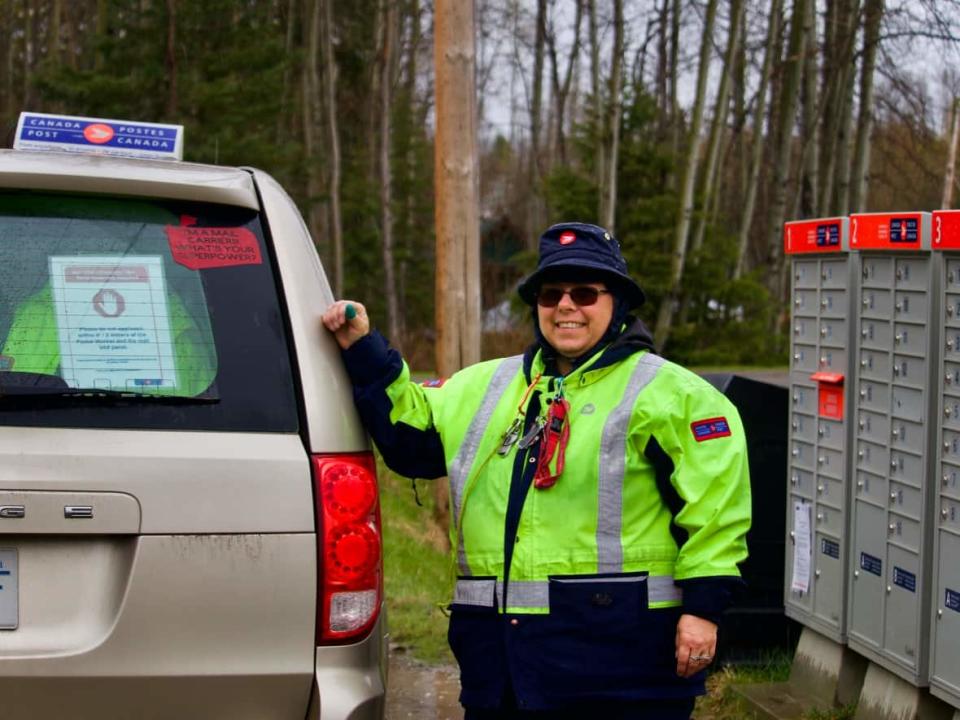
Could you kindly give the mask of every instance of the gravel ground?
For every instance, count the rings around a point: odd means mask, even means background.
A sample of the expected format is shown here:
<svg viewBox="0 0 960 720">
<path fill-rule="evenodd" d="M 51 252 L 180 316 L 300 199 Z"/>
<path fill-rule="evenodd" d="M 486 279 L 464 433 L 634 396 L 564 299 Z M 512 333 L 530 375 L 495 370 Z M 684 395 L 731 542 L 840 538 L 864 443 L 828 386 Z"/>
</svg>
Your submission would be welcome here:
<svg viewBox="0 0 960 720">
<path fill-rule="evenodd" d="M 459 676 L 457 668 L 450 666 L 433 666 L 420 663 L 405 653 L 394 649 L 390 654 L 386 714 L 386 720 L 463 720 L 463 711 L 458 701 L 459 689 Z"/>
</svg>

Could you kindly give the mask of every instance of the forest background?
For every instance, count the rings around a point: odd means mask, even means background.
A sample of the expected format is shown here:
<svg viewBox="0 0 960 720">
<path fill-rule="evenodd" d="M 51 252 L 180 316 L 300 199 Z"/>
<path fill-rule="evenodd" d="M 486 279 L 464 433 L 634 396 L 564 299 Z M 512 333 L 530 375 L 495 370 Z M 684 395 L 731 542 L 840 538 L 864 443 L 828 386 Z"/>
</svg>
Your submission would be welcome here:
<svg viewBox="0 0 960 720">
<path fill-rule="evenodd" d="M 518 351 L 530 335 L 526 312 L 515 300 L 515 284 L 534 266 L 538 234 L 552 222 L 575 219 L 613 228 L 649 299 L 641 314 L 670 358 L 693 364 L 784 364 L 789 346 L 789 279 L 782 249 L 782 221 L 878 210 L 931 210 L 954 203 L 960 67 L 959 0 L 475 0 L 484 357 Z M 259 166 L 275 176 L 300 205 L 337 295 L 360 298 L 416 368 L 433 368 L 435 262 L 433 8 L 429 0 L 0 0 L 0 129 L 8 136 L 22 110 L 185 124 L 187 161 Z"/>
</svg>

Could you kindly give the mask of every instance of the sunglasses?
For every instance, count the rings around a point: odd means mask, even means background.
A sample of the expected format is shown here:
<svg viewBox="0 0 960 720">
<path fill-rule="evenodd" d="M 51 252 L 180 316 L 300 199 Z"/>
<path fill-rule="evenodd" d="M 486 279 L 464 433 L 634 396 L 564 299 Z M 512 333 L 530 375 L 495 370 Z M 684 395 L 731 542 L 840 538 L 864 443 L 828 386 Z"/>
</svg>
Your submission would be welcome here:
<svg viewBox="0 0 960 720">
<path fill-rule="evenodd" d="M 590 306 L 597 302 L 601 294 L 609 293 L 609 290 L 603 290 L 589 286 L 576 286 L 568 290 L 561 288 L 541 288 L 537 294 L 537 304 L 547 308 L 557 307 L 564 295 L 569 295 L 572 302 L 579 306 Z"/>
</svg>

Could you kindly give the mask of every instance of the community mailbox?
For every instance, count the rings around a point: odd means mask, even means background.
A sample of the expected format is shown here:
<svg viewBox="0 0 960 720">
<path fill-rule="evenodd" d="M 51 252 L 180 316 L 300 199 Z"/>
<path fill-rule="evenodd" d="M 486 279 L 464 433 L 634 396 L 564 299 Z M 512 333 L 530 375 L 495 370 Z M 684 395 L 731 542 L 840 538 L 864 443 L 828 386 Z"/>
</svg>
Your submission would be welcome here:
<svg viewBox="0 0 960 720">
<path fill-rule="evenodd" d="M 849 421 L 850 415 L 856 274 L 848 247 L 848 218 L 829 218 L 785 223 L 784 233 L 785 253 L 791 257 L 792 297 L 790 383 L 790 408 L 786 562 L 785 611 L 788 616 L 838 642 L 843 642 L 846 630 L 846 571 L 849 494 Z"/>
<path fill-rule="evenodd" d="M 939 480 L 936 499 L 933 505 L 935 531 L 932 588 L 934 593 L 930 663 L 930 684 L 932 693 L 960 709 L 960 211 L 942 211 L 933 213 L 933 243 L 935 251 L 942 251 L 944 295 L 939 320 L 943 331 L 942 352 L 939 358 L 939 405 L 937 429 L 937 472 L 935 476 Z"/>
<path fill-rule="evenodd" d="M 856 370 L 853 417 L 855 438 L 853 502 L 851 508 L 851 539 L 848 644 L 854 650 L 915 685 L 927 685 L 931 597 L 932 529 L 928 519 L 935 496 L 934 472 L 938 365 L 936 353 L 940 343 L 940 254 L 931 252 L 931 214 L 909 212 L 889 214 L 857 214 L 850 216 L 850 246 L 859 269 L 857 297 Z"/>
</svg>

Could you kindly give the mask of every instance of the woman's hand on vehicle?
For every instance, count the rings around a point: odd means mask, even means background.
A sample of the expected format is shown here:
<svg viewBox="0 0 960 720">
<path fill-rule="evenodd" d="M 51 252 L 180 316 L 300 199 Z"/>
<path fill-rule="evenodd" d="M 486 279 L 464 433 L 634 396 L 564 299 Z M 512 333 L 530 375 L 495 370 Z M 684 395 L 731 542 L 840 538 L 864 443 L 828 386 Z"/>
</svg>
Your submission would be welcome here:
<svg viewBox="0 0 960 720">
<path fill-rule="evenodd" d="M 687 678 L 704 669 L 712 662 L 715 656 L 717 637 L 717 625 L 710 621 L 690 614 L 682 614 L 678 622 L 676 636 L 676 647 L 677 675 Z"/>
<path fill-rule="evenodd" d="M 338 300 L 324 312 L 322 319 L 323 325 L 331 332 L 342 349 L 347 349 L 357 341 L 369 333 L 370 329 L 369 319 L 364 306 L 358 302 L 350 300 Z"/>
</svg>

